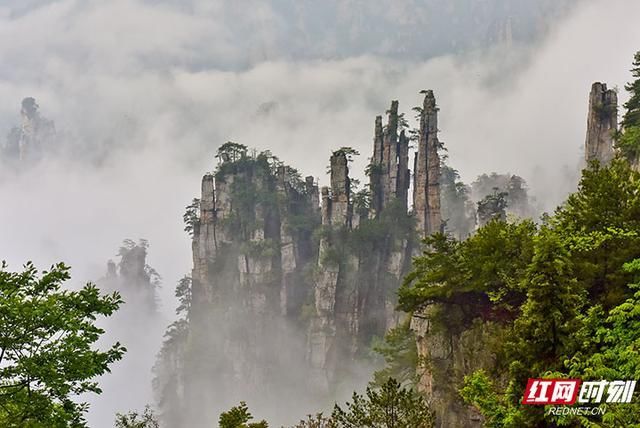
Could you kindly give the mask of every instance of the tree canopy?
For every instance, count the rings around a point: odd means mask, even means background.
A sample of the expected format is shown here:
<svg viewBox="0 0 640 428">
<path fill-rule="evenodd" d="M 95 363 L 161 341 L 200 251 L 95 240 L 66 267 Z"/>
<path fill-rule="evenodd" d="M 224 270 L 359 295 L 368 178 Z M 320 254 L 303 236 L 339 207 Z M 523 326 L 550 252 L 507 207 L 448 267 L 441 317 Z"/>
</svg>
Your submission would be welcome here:
<svg viewBox="0 0 640 428">
<path fill-rule="evenodd" d="M 0 426 L 13 427 L 55 428 L 60 427 L 86 427 L 84 415 L 88 408 L 88 404 L 76 401 L 78 396 L 85 393 L 101 393 L 95 378 L 109 371 L 110 364 L 122 358 L 125 348 L 116 342 L 104 352 L 94 346 L 104 331 L 95 324 L 97 316 L 111 316 L 123 302 L 118 294 L 101 295 L 97 287 L 89 283 L 76 292 L 64 289 L 64 283 L 70 278 L 69 268 L 63 264 L 54 265 L 49 271 L 38 272 L 32 263 L 28 263 L 22 272 L 12 272 L 4 262 L 0 269 Z"/>
</svg>

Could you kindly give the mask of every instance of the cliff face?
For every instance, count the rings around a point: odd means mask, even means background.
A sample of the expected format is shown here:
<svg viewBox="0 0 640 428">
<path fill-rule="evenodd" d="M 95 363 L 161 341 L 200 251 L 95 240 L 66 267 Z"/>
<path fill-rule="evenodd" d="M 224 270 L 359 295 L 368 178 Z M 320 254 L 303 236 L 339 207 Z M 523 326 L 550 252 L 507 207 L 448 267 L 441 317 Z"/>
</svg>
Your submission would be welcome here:
<svg viewBox="0 0 640 428">
<path fill-rule="evenodd" d="M 420 126 L 417 152 L 415 156 L 414 177 L 414 210 L 416 217 L 418 230 L 425 236 L 441 231 L 442 223 L 440 208 L 439 180 L 440 176 L 440 159 L 438 155 L 439 142 L 437 137 L 438 129 L 438 123 L 437 116 L 438 110 L 433 92 L 428 89 L 425 96 L 420 116 Z"/>
<path fill-rule="evenodd" d="M 140 408 L 145 406 L 152 391 L 152 374 L 149 369 L 154 363 L 156 350 L 163 337 L 166 320 L 157 309 L 157 290 L 160 279 L 159 275 L 147 262 L 149 248 L 145 240 L 137 241 L 125 240 L 118 251 L 119 260 L 107 262 L 107 274 L 96 283 L 103 292 L 119 292 L 125 303 L 113 316 L 100 321 L 100 327 L 105 329 L 107 341 L 118 341 L 126 347 L 128 358 L 123 359 L 112 372 L 101 384 L 103 392 L 100 397 L 107 403 L 103 415 L 131 407 Z M 93 426 L 98 426 L 104 422 L 98 414 L 87 422 Z M 127 385 L 125 392 L 121 386 Z"/>
<path fill-rule="evenodd" d="M 305 366 L 308 314 L 313 297 L 313 284 L 310 273 L 317 259 L 318 247 L 313 244 L 312 233 L 319 227 L 318 190 L 311 176 L 302 181 L 295 170 L 284 165 L 268 153 L 251 156 L 243 153 L 221 153 L 217 173 L 203 176 L 198 216 L 193 226 L 193 260 L 191 305 L 187 319 L 188 327 L 179 334 L 182 348 L 174 358 L 178 363 L 158 374 L 159 383 L 167 383 L 173 375 L 181 379 L 181 393 L 163 406 L 163 417 L 186 426 L 208 426 L 220 411 L 242 400 L 263 404 L 265 415 L 277 414 L 279 407 L 298 402 L 308 383 L 301 368 Z M 283 391 L 278 397 L 269 394 L 274 390 Z"/>
<path fill-rule="evenodd" d="M 128 239 L 122 243 L 118 253 L 120 259 L 119 263 L 109 260 L 107 264 L 107 271 L 105 277 L 98 282 L 101 288 L 110 291 L 118 291 L 129 305 L 126 307 L 134 307 L 144 315 L 152 315 L 156 313 L 156 293 L 160 280 L 159 274 L 147 264 L 147 256 L 148 244 L 146 240 L 141 240 L 137 243 Z"/>
<path fill-rule="evenodd" d="M 607 89 L 607 85 L 596 81 L 592 86 L 589 98 L 589 105 L 587 121 L 587 128 L 585 144 L 585 159 L 587 163 L 596 160 L 603 164 L 609 163 L 614 158 L 614 136 L 617 129 L 618 110 L 617 99 L 617 93 L 611 89 Z"/>
<path fill-rule="evenodd" d="M 329 160 L 329 184 L 319 189 L 313 177 L 302 178 L 295 169 L 285 165 L 268 152 L 251 155 L 246 147 L 230 142 L 219 148 L 217 172 L 203 176 L 197 213 L 193 213 L 193 264 L 190 299 L 185 317 L 173 325 L 161 353 L 156 382 L 162 418 L 172 426 L 206 427 L 224 410 L 245 400 L 257 414 L 281 425 L 294 422 L 281 417 L 292 414 L 291 409 L 318 409 L 322 404 L 344 399 L 370 379 L 374 367 L 370 364 L 371 342 L 406 320 L 407 314 L 396 312 L 396 292 L 411 267 L 412 257 L 421 251 L 421 238 L 444 230 L 442 207 L 451 215 L 452 207 L 441 203 L 441 182 L 445 191 L 460 192 L 454 169 L 440 166 L 437 105 L 433 91 L 425 91 L 417 130 L 408 131 L 397 101 L 392 101 L 386 120 L 377 115 L 373 131 L 373 153 L 367 170 L 369 189 L 357 191 L 350 167 L 354 149 L 342 148 L 333 152 Z M 448 309 L 442 304 L 431 304 L 412 314 L 410 321 L 418 353 L 417 384 L 435 410 L 437 427 L 481 427 L 483 420 L 475 410 L 463 403 L 458 391 L 465 377 L 476 370 L 496 368 L 491 338 L 500 337 L 500 325 L 478 319 L 470 324 L 438 325 L 439 311 Z M 481 176 L 473 186 L 475 193 L 485 194 L 490 188 L 499 203 L 502 187 L 511 211 L 527 216 L 528 198 L 523 180 L 515 175 Z M 449 197 L 463 213 L 465 231 L 475 226 L 476 212 L 466 218 L 469 204 L 457 194 Z M 607 123 L 590 126 L 588 141 L 603 145 Z M 409 134 L 416 140 L 413 170 L 409 170 Z M 412 183 L 412 200 L 408 195 Z"/>
<path fill-rule="evenodd" d="M 418 354 L 421 362 L 417 370 L 418 380 L 418 389 L 427 397 L 436 415 L 436 428 L 458 427 L 463 428 L 478 428 L 483 426 L 483 419 L 476 409 L 463 403 L 458 392 L 466 376 L 480 369 L 491 371 L 495 366 L 495 355 L 492 350 L 491 340 L 499 326 L 487 323 L 477 322 L 469 329 L 451 329 L 436 325 L 432 319 L 437 318 L 436 312 L 443 309 L 440 305 L 430 305 L 414 315 L 411 320 L 411 328 L 415 335 Z"/>
<path fill-rule="evenodd" d="M 374 337 L 381 337 L 402 319 L 395 310 L 397 289 L 410 267 L 411 256 L 419 247 L 415 225 L 421 235 L 439 230 L 439 165 L 435 100 L 429 91 L 424 104 L 427 108 L 421 121 L 421 138 L 415 164 L 420 166 L 414 182 L 422 199 L 412 214 L 407 210 L 410 173 L 408 167 L 409 141 L 401 127 L 397 101 L 392 102 L 385 127 L 380 116 L 375 120 L 373 156 L 368 171 L 372 190 L 365 204 L 354 191 L 348 163 L 354 154 L 348 147 L 335 151 L 330 159 L 330 185 L 319 190 L 312 176 L 302 180 L 296 170 L 283 164 L 267 152 L 251 156 L 245 147 L 230 142 L 220 149 L 217 172 L 203 176 L 199 209 L 193 224 L 192 299 L 184 330 L 178 330 L 175 350 L 163 352 L 171 360 L 158 375 L 160 385 L 179 378 L 180 392 L 160 402 L 164 418 L 194 427 L 207 426 L 218 412 L 242 400 L 250 402 L 257 413 L 277 419 L 282 407 L 317 408 L 317 403 L 353 390 L 358 378 L 367 379 L 372 369 L 364 361 Z M 277 397 L 269 392 L 278 390 Z"/>
<path fill-rule="evenodd" d="M 50 149 L 55 137 L 55 127 L 52 121 L 48 120 L 42 116 L 39 111 L 39 107 L 34 98 L 29 97 L 22 100 L 21 108 L 21 117 L 22 121 L 21 125 L 13 128 L 10 130 L 4 149 L 5 155 L 10 159 L 16 159 L 22 161 L 30 161 L 39 159 L 45 150 Z"/>
<path fill-rule="evenodd" d="M 407 202 L 407 194 L 409 186 L 410 172 L 408 168 L 409 142 L 403 130 L 398 134 L 399 123 L 398 108 L 398 101 L 392 101 L 388 114 L 388 120 L 386 125 L 383 129 L 381 116 L 375 117 L 374 148 L 370 169 L 370 188 L 372 192 L 372 216 L 378 216 L 384 208 L 392 202 L 397 200 L 406 210 Z"/>
</svg>

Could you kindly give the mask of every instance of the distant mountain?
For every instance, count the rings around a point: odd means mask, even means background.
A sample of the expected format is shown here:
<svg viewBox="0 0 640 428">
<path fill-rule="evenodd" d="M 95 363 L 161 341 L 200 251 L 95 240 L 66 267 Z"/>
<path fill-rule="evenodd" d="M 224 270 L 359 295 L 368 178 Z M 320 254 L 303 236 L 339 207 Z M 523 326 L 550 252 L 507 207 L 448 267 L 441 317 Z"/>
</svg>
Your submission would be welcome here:
<svg viewBox="0 0 640 428">
<path fill-rule="evenodd" d="M 138 5 L 176 12 L 184 16 L 211 21 L 211 31 L 202 36 L 200 52 L 213 44 L 227 47 L 215 57 L 193 59 L 193 68 L 207 67 L 239 68 L 266 60 L 287 59 L 315 59 L 340 58 L 370 54 L 418 60 L 449 53 L 457 53 L 502 43 L 533 41 L 542 36 L 561 17 L 577 5 L 590 0 L 283 0 L 207 1 L 199 0 L 139 0 Z M 10 17 L 17 18 L 54 3 L 54 0 L 8 0 L 3 7 Z M 100 2 L 86 2 L 70 7 L 69 11 L 80 13 L 90 8 L 113 7 Z"/>
</svg>

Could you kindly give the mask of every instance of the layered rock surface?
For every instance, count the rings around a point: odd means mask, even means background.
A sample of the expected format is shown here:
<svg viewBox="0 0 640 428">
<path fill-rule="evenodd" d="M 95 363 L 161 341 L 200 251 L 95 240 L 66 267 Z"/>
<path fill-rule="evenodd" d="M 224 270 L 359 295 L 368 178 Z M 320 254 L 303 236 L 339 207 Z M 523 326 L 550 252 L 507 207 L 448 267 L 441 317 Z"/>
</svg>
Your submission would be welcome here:
<svg viewBox="0 0 640 428">
<path fill-rule="evenodd" d="M 416 217 L 418 230 L 425 236 L 441 231 L 442 223 L 440 208 L 440 193 L 439 189 L 440 169 L 440 159 L 438 153 L 439 144 L 438 135 L 438 110 L 433 92 L 427 89 L 420 115 L 420 126 L 417 152 L 415 156 L 414 177 L 414 210 Z"/>
<path fill-rule="evenodd" d="M 612 89 L 607 89 L 606 83 L 595 82 L 592 86 L 589 97 L 589 104 L 587 120 L 587 127 L 585 145 L 585 161 L 588 163 L 595 160 L 604 165 L 608 164 L 613 158 L 615 154 L 614 149 L 614 138 L 617 130 L 618 108 L 616 91 Z"/>
<path fill-rule="evenodd" d="M 350 150 L 336 150 L 330 158 L 330 186 L 319 189 L 312 176 L 302 180 L 295 169 L 286 166 L 267 152 L 251 156 L 244 150 L 220 153 L 217 172 L 203 176 L 198 216 L 193 225 L 192 303 L 188 319 L 189 326 L 180 353 L 171 355 L 182 363 L 173 365 L 173 375 L 181 378 L 181 392 L 162 410 L 165 417 L 171 413 L 184 415 L 184 423 L 194 427 L 204 426 L 220 411 L 246 399 L 260 415 L 277 417 L 280 407 L 294 402 L 305 408 L 317 408 L 317 403 L 337 397 L 343 389 L 350 394 L 358 380 L 369 379 L 372 368 L 364 362 L 374 337 L 381 337 L 402 319 L 396 309 L 396 291 L 410 267 L 411 257 L 419 248 L 419 237 L 440 230 L 439 204 L 437 114 L 432 91 L 425 97 L 414 181 L 418 203 L 408 212 L 411 174 L 409 167 L 409 140 L 401 124 L 397 101 L 392 102 L 385 127 L 380 116 L 375 121 L 373 157 L 368 171 L 371 182 L 370 205 L 358 208 L 349 169 Z M 277 389 L 278 398 L 269 394 Z"/>
</svg>

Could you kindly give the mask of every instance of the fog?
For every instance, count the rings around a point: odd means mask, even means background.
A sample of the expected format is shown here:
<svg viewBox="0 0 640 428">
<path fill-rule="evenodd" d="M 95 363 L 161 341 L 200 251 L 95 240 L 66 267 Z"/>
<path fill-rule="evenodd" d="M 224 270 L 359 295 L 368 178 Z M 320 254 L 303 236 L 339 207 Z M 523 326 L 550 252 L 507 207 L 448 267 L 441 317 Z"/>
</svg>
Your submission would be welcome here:
<svg viewBox="0 0 640 428">
<path fill-rule="evenodd" d="M 460 50 L 439 42 L 443 28 L 432 48 L 412 53 L 410 47 L 422 45 L 412 38 L 387 41 L 372 33 L 370 50 L 366 44 L 368 25 L 345 46 L 314 37 L 322 32 L 308 10 L 294 30 L 288 29 L 285 3 L 268 6 L 256 1 L 244 11 L 216 2 L 157 2 L 137 0 L 95 1 L 9 1 L 0 6 L 0 136 L 20 123 L 20 101 L 29 95 L 37 99 L 42 115 L 55 121 L 59 142 L 46 159 L 17 171 L 0 169 L 0 257 L 16 269 L 30 259 L 43 268 L 61 260 L 72 266 L 73 286 L 101 277 L 123 238 L 147 238 L 150 243 L 148 262 L 162 274 L 161 309 L 166 319 L 173 318 L 173 289 L 178 279 L 191 270 L 190 240 L 181 228 L 184 208 L 199 191 L 201 174 L 213 170 L 215 149 L 229 139 L 262 150 L 269 150 L 302 172 L 328 182 L 325 172 L 331 149 L 350 145 L 361 152 L 353 170 L 362 171 L 372 150 L 374 116 L 384 113 L 392 99 L 400 100 L 400 109 L 412 118 L 411 108 L 419 103 L 419 90 L 434 89 L 439 104 L 441 137 L 448 149 L 449 161 L 467 183 L 483 172 L 512 172 L 525 178 L 543 209 L 552 210 L 573 188 L 584 142 L 588 93 L 593 80 L 623 88 L 634 52 L 640 48 L 639 2 L 632 0 L 592 0 L 562 9 L 534 36 L 529 29 L 506 43 L 487 37 L 479 47 L 470 42 L 475 33 L 460 35 Z M 94 401 L 89 421 L 95 427 L 112 426 L 114 410 L 127 411 L 153 399 L 141 396 L 133 405 L 112 392 L 126 386 L 109 383 L 108 402 Z M 114 378 L 148 383 L 150 373 L 113 373 Z M 286 42 L 308 24 L 307 39 L 318 43 Z M 422 22 L 406 23 L 407 11 L 393 18 L 421 33 Z M 392 42 L 405 47 L 399 55 L 386 45 Z M 359 19 L 366 20 L 373 12 L 365 8 Z M 525 14 L 531 2 L 521 2 Z M 150 362 L 156 350 L 148 349 Z"/>
</svg>

